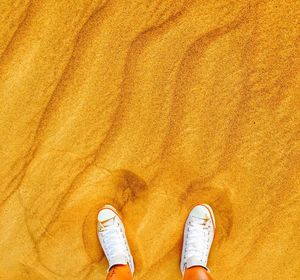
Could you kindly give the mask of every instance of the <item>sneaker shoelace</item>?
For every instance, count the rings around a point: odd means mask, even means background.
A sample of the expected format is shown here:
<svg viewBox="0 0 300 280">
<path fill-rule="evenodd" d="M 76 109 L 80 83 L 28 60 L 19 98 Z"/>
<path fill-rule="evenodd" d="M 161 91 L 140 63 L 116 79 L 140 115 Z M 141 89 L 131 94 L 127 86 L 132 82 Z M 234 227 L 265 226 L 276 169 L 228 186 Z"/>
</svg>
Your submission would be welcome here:
<svg viewBox="0 0 300 280">
<path fill-rule="evenodd" d="M 185 250 L 186 248 L 186 260 L 187 260 L 192 257 L 200 258 L 201 261 L 206 261 L 208 257 L 209 248 L 210 230 L 211 224 L 209 220 L 193 217 L 192 218 L 188 225 L 188 229 L 186 245 Z"/>
<path fill-rule="evenodd" d="M 120 228 L 118 224 L 115 224 L 107 226 L 102 230 L 103 243 L 109 259 L 113 258 L 117 256 L 121 256 L 128 250 L 126 245 L 125 244 L 125 237 Z"/>
</svg>

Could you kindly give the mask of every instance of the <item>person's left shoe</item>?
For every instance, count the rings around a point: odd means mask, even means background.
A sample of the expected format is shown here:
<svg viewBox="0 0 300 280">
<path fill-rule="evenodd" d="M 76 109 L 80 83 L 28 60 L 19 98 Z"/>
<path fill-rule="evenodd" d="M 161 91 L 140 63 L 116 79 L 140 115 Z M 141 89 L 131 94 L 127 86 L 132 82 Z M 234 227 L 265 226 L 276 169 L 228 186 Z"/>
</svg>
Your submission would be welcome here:
<svg viewBox="0 0 300 280">
<path fill-rule="evenodd" d="M 120 217 L 117 212 L 115 208 L 109 205 L 105 205 L 99 212 L 98 217 L 98 237 L 103 250 L 109 263 L 109 269 L 116 265 L 124 265 L 128 264 L 132 273 L 134 273 L 134 265 L 133 258 L 131 254 L 125 232 L 124 226 Z"/>
</svg>

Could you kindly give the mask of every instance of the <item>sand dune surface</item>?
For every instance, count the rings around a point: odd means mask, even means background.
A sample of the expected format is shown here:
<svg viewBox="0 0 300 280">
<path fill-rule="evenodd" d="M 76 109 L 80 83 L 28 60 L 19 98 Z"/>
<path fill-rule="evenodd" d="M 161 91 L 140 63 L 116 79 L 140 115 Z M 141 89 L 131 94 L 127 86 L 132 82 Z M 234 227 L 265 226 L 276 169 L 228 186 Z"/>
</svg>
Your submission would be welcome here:
<svg viewBox="0 0 300 280">
<path fill-rule="evenodd" d="M 96 237 L 96 215 L 103 204 L 112 203 L 123 217 L 136 265 L 135 280 L 181 279 L 179 267 L 183 224 L 192 206 L 202 202 L 209 203 L 215 211 L 217 230 L 208 265 L 216 279 L 266 280 L 281 279 L 300 279 L 299 235 L 300 187 L 299 165 L 300 153 L 299 50 L 300 2 L 285 0 L 266 1 L 128 0 L 50 0 L 46 1 L 30 0 L 17 1 L 3 0 L 0 4 L 0 204 L 0 279 L 64 280 L 105 279 L 107 264 Z"/>
</svg>

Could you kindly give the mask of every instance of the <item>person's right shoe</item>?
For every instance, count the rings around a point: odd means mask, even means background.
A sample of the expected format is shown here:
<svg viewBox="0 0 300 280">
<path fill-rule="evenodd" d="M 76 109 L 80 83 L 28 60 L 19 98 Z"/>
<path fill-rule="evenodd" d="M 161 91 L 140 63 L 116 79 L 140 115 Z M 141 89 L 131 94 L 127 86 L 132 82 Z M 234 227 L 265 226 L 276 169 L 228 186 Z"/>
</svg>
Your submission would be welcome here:
<svg viewBox="0 0 300 280">
<path fill-rule="evenodd" d="M 193 208 L 189 215 L 185 224 L 184 233 L 182 253 L 181 260 L 180 268 L 183 275 L 186 269 L 195 266 L 202 266 L 208 270 L 207 266 L 208 258 L 211 246 L 214 238 L 215 224 L 215 220 L 213 212 L 210 206 L 206 204 L 202 204 Z"/>
</svg>

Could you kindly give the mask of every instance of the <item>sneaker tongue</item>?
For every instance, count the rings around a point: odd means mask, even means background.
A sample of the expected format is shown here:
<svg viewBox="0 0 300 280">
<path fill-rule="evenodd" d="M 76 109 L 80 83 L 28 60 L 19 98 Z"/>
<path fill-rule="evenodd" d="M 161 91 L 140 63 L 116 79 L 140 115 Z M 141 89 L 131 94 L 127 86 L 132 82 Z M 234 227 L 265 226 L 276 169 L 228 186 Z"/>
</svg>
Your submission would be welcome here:
<svg viewBox="0 0 300 280">
<path fill-rule="evenodd" d="M 109 262 L 109 266 L 108 271 L 115 265 L 124 265 L 128 264 L 127 258 L 125 256 L 119 255 L 121 256 L 116 256 L 111 260 Z"/>
<path fill-rule="evenodd" d="M 187 268 L 189 268 L 195 266 L 201 266 L 207 269 L 208 270 L 207 266 L 205 265 L 207 265 L 204 261 L 199 259 L 200 258 L 195 257 L 191 257 L 187 260 L 186 267 Z"/>
</svg>

